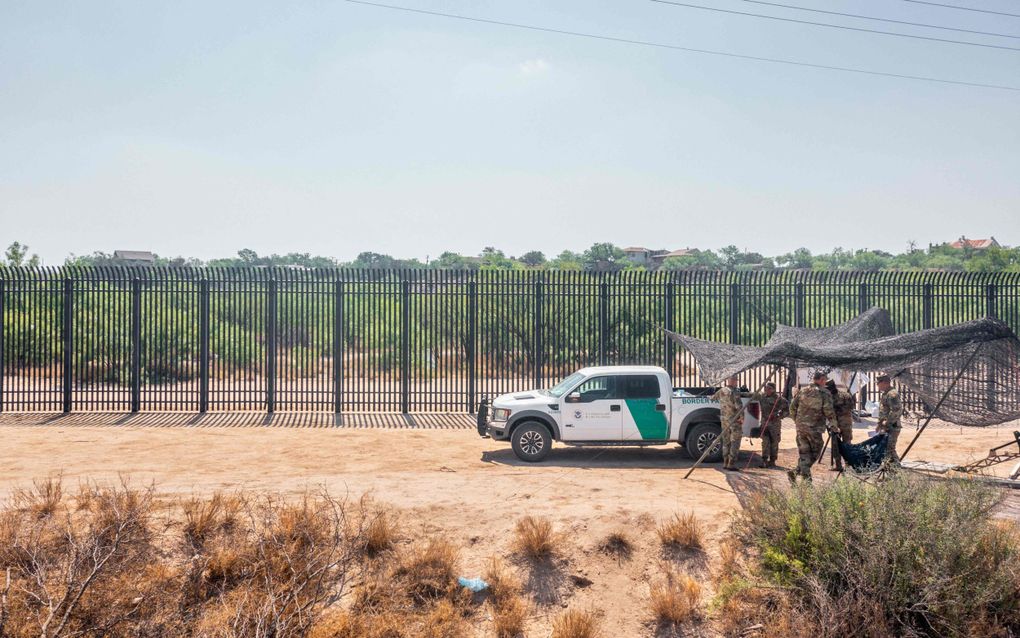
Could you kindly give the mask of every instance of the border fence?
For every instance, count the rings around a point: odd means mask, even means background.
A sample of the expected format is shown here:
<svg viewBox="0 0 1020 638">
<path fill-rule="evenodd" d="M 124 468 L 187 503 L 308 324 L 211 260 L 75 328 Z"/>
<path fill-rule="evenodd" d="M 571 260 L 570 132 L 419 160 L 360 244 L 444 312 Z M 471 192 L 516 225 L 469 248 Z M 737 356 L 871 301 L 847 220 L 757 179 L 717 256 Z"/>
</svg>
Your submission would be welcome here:
<svg viewBox="0 0 1020 638">
<path fill-rule="evenodd" d="M 263 268 L 64 268 L 52 269 L 0 268 L 0 412 L 256 411 L 272 412 L 468 412 L 482 397 L 548 385 L 585 365 L 648 364 L 665 366 L 677 385 L 700 385 L 694 361 L 660 332 L 662 327 L 705 339 L 749 345 L 763 345 L 778 323 L 818 328 L 846 321 L 872 305 L 888 309 L 897 332 L 947 325 L 988 315 L 1000 318 L 1016 331 L 1020 325 L 1020 273 L 870 272 L 625 272 L 381 270 Z M 747 378 L 748 386 L 763 383 L 768 371 L 755 369 Z"/>
</svg>

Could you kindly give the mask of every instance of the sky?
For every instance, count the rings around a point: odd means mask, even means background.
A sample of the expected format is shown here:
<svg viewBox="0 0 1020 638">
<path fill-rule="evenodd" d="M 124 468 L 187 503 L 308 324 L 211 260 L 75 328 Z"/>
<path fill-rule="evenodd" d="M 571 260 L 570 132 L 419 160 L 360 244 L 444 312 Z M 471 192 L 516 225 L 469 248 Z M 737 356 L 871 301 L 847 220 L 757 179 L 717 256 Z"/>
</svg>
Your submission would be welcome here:
<svg viewBox="0 0 1020 638">
<path fill-rule="evenodd" d="M 312 2 L 44 2 L 3 0 L 0 11 L 0 244 L 21 241 L 53 266 L 70 254 L 137 250 L 210 259 L 250 248 L 261 254 L 303 252 L 350 260 L 364 250 L 426 260 L 449 250 L 472 255 L 491 245 L 508 253 L 578 251 L 598 242 L 672 249 L 734 246 L 772 256 L 797 249 L 868 248 L 902 253 L 908 246 L 991 236 L 1008 245 L 1020 245 L 1020 92 L 807 68 L 500 26 L 331 0 Z M 1020 88 L 1020 52 L 778 22 L 641 0 L 382 0 L 399 6 L 663 44 Z M 1020 36 L 1020 19 L 895 0 L 775 0 L 787 4 Z M 796 11 L 736 0 L 689 0 L 689 4 L 1020 48 L 1020 39 L 974 35 Z M 943 0 L 947 3 L 1020 14 L 1020 0 Z"/>
</svg>

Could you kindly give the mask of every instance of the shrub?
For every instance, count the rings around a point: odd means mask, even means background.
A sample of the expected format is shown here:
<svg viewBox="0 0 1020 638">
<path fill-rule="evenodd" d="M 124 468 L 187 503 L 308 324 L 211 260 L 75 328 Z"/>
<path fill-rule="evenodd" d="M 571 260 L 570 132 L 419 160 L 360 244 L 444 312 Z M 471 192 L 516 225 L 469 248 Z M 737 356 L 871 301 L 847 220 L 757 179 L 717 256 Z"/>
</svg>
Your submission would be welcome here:
<svg viewBox="0 0 1020 638">
<path fill-rule="evenodd" d="M 528 613 L 528 606 L 522 595 L 522 584 L 503 562 L 493 557 L 485 574 L 485 578 L 489 585 L 489 599 L 493 609 L 493 629 L 497 638 L 516 638 L 523 635 L 525 623 Z"/>
<path fill-rule="evenodd" d="M 553 531 L 552 523 L 548 519 L 526 516 L 518 521 L 515 528 L 514 549 L 527 558 L 534 560 L 545 560 L 550 558 L 556 550 L 556 537 Z"/>
<path fill-rule="evenodd" d="M 413 601 L 419 604 L 433 602 L 442 597 L 449 596 L 457 585 L 456 580 L 458 561 L 458 551 L 453 545 L 444 539 L 434 538 L 412 549 L 400 559 L 394 571 L 394 577 Z"/>
<path fill-rule="evenodd" d="M 567 610 L 553 620 L 550 638 L 594 638 L 600 635 L 600 622 L 598 616 L 591 611 Z"/>
<path fill-rule="evenodd" d="M 838 481 L 826 487 L 799 486 L 790 492 L 770 491 L 749 505 L 735 521 L 733 533 L 758 553 L 757 574 L 768 584 L 789 589 L 792 607 L 803 613 L 804 621 L 829 634 L 852 636 L 895 635 L 996 635 L 1020 627 L 1020 541 L 1013 530 L 990 521 L 989 513 L 999 500 L 999 492 L 972 481 L 932 481 L 901 474 L 875 487 L 856 481 Z"/>
<path fill-rule="evenodd" d="M 628 535 L 623 530 L 617 530 L 607 535 L 598 548 L 605 553 L 613 556 L 620 560 L 629 559 L 633 551 L 633 545 Z"/>
<path fill-rule="evenodd" d="M 670 518 L 660 524 L 657 529 L 658 536 L 663 546 L 669 549 L 699 550 L 703 548 L 704 542 L 704 535 L 701 523 L 692 512 L 682 513 L 676 513 Z"/>
<path fill-rule="evenodd" d="M 654 620 L 662 627 L 675 628 L 699 618 L 701 614 L 701 599 L 702 589 L 701 585 L 687 574 L 680 574 L 669 568 L 662 582 L 653 584 L 650 589 L 651 607 Z"/>
<path fill-rule="evenodd" d="M 392 515 L 386 511 L 379 511 L 370 517 L 364 528 L 363 536 L 364 540 L 363 552 L 369 557 L 375 557 L 392 548 L 397 538 L 398 530 L 392 519 Z"/>
</svg>

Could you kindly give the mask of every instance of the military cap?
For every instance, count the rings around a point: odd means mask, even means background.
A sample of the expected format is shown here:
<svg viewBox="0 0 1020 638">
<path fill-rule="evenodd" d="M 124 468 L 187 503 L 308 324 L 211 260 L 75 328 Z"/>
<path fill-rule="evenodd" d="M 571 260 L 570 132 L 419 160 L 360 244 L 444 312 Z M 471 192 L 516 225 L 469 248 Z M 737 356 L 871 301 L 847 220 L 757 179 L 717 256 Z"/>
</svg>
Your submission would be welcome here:
<svg viewBox="0 0 1020 638">
<path fill-rule="evenodd" d="M 883 375 L 878 376 L 876 382 L 878 383 L 887 382 L 891 382 L 891 380 L 890 376 L 886 374 L 881 374 Z"/>
<path fill-rule="evenodd" d="M 776 384 L 773 382 L 767 382 L 765 385 L 765 387 L 774 389 L 776 388 Z"/>
<path fill-rule="evenodd" d="M 823 371 L 816 371 L 814 374 L 813 379 L 816 381 L 825 378 L 827 378 L 827 373 Z"/>
</svg>

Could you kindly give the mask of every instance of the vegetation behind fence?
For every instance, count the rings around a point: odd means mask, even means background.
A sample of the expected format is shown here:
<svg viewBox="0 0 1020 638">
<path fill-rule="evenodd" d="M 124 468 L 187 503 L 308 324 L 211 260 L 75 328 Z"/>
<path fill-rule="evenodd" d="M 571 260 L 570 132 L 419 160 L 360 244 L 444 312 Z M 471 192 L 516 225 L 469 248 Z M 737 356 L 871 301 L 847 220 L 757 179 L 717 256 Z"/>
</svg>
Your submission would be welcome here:
<svg viewBox="0 0 1020 638">
<path fill-rule="evenodd" d="M 1020 273 L 798 272 L 644 272 L 474 271 L 253 268 L 0 268 L 0 411 L 196 411 L 219 410 L 291 411 L 470 411 L 480 397 L 548 384 L 582 366 L 600 364 L 655 364 L 669 369 L 677 383 L 698 383 L 694 362 L 663 336 L 662 327 L 706 339 L 749 345 L 763 345 L 778 323 L 818 328 L 839 323 L 874 305 L 888 309 L 898 332 L 941 326 L 990 315 L 999 317 L 1016 330 L 1020 324 Z M 759 384 L 767 371 L 754 371 L 747 383 Z"/>
</svg>

